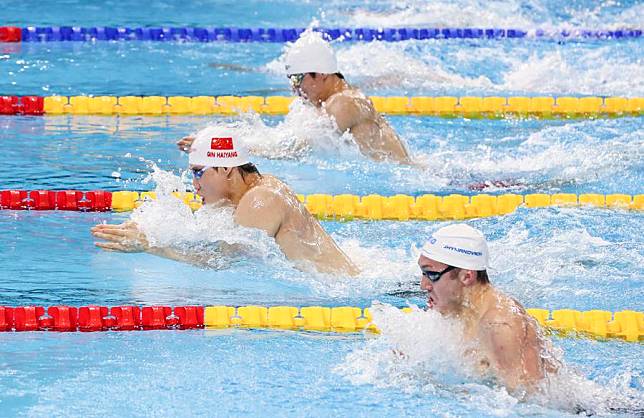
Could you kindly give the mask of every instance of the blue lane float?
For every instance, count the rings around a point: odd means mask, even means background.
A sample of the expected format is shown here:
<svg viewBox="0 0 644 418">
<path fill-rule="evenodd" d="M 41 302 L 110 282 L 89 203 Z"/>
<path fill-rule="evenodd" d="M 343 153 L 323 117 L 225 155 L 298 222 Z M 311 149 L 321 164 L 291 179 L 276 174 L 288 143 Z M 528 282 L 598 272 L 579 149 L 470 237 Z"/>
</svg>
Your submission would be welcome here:
<svg viewBox="0 0 644 418">
<path fill-rule="evenodd" d="M 301 28 L 247 28 L 225 27 L 152 27 L 141 28 L 119 27 L 81 27 L 62 26 L 58 27 L 25 27 L 20 29 L 22 42 L 103 41 L 179 41 L 202 42 L 270 42 L 279 43 L 295 41 L 305 29 Z M 550 31 L 539 29 L 529 31 L 511 28 L 318 28 L 314 30 L 325 34 L 326 39 L 342 41 L 361 41 L 365 42 L 378 41 L 394 42 L 407 40 L 450 39 L 515 39 L 519 38 L 548 39 L 619 39 L 638 38 L 642 36 L 642 29 L 602 30 L 587 30 L 583 29 Z"/>
</svg>

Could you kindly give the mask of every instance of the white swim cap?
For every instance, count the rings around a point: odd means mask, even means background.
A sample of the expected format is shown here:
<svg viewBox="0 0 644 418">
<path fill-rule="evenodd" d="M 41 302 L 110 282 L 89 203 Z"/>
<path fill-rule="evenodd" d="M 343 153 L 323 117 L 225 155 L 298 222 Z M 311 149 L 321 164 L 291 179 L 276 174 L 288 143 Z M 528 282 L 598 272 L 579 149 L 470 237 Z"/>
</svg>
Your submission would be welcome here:
<svg viewBox="0 0 644 418">
<path fill-rule="evenodd" d="M 486 270 L 488 267 L 488 249 L 486 239 L 480 231 L 465 224 L 461 223 L 447 226 L 440 229 L 434 233 L 430 239 L 421 249 L 421 255 L 433 260 L 452 266 L 469 270 Z"/>
<path fill-rule="evenodd" d="M 189 152 L 189 164 L 194 165 L 210 167 L 237 167 L 249 163 L 248 156 L 246 151 L 237 135 L 232 133 L 231 129 L 225 126 L 212 126 L 204 129 L 198 132 Z"/>
<path fill-rule="evenodd" d="M 307 30 L 301 34 L 300 38 L 290 47 L 287 53 L 285 66 L 287 75 L 303 73 L 315 73 L 332 74 L 338 72 L 337 59 L 334 51 L 330 44 L 323 39 L 320 33 Z"/>
</svg>

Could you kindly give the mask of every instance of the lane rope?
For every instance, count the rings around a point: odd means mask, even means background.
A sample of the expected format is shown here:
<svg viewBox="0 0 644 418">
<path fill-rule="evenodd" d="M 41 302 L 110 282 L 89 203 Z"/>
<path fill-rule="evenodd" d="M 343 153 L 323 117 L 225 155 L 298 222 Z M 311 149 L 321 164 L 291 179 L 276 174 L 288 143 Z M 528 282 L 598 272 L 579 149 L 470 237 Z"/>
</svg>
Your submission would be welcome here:
<svg viewBox="0 0 644 418">
<path fill-rule="evenodd" d="M 418 220 L 458 220 L 474 218 L 506 215 L 516 211 L 518 207 L 539 208 L 552 206 L 575 207 L 589 207 L 634 210 L 639 211 L 644 210 L 644 194 L 633 195 L 625 194 L 578 194 L 567 193 L 545 194 L 540 193 L 523 195 L 510 193 L 500 195 L 478 194 L 472 196 L 457 194 L 443 196 L 430 194 L 415 196 L 400 194 L 389 196 L 374 194 L 362 196 L 348 194 L 334 195 L 323 194 L 297 195 L 299 200 L 304 204 L 310 213 L 319 219 L 344 221 L 359 220 L 395 220 L 399 221 Z M 145 201 L 158 198 L 155 192 L 120 191 L 114 192 L 99 190 L 90 191 L 68 190 L 59 191 L 47 190 L 0 190 L 0 210 L 56 210 L 79 211 L 110 211 L 119 212 L 130 211 L 138 207 Z M 172 195 L 195 210 L 201 207 L 201 199 L 192 192 L 176 192 Z"/>
<path fill-rule="evenodd" d="M 87 27 L 65 26 L 30 26 L 24 27 L 0 26 L 0 42 L 54 42 L 77 41 L 185 41 L 194 42 L 271 42 L 275 43 L 294 42 L 306 28 L 248 28 L 226 27 Z M 409 40 L 456 39 L 519 39 L 523 38 L 538 39 L 593 39 L 612 40 L 641 38 L 642 29 L 624 28 L 612 30 L 570 29 L 551 30 L 539 29 L 528 30 L 513 28 L 376 28 L 361 27 L 363 28 L 314 28 L 315 31 L 323 33 L 326 39 L 345 42 L 358 41 L 368 42 L 375 41 L 395 42 Z"/>
<path fill-rule="evenodd" d="M 249 111 L 269 115 L 285 115 L 295 97 L 289 96 L 135 96 L 0 96 L 0 115 L 111 115 L 130 116 L 147 115 L 152 116 L 175 115 L 233 115 Z M 608 116 L 638 116 L 644 114 L 644 97 L 581 97 L 563 96 L 559 97 L 495 96 L 486 97 L 474 96 L 407 97 L 403 96 L 370 96 L 377 111 L 390 115 L 484 118 L 498 118 L 508 116 L 552 118 L 582 118 Z"/>
<path fill-rule="evenodd" d="M 45 331 L 67 332 L 84 331 L 129 331 L 140 330 L 248 328 L 257 329 L 265 328 L 272 329 L 351 333 L 366 331 L 376 333 L 380 332 L 372 321 L 372 314 L 368 308 L 346 306 L 334 307 L 310 306 L 303 307 L 285 306 L 181 306 L 177 307 L 163 306 L 121 306 L 111 307 L 91 305 L 79 307 L 67 306 L 24 306 L 16 307 L 0 306 L 0 332 Z M 630 310 L 615 312 L 600 310 L 579 311 L 568 309 L 553 310 L 537 309 L 527 309 L 528 313 L 549 331 L 556 332 L 561 335 L 583 335 L 599 339 L 618 338 L 630 342 L 644 341 L 644 313 Z M 405 313 L 412 312 L 411 308 L 402 308 Z"/>
</svg>

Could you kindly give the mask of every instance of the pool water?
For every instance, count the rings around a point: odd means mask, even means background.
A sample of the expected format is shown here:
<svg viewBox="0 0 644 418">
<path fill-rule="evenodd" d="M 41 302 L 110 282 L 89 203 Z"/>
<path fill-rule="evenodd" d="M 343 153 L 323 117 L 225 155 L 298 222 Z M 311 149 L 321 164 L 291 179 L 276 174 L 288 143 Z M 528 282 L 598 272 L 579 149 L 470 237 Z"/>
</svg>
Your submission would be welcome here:
<svg viewBox="0 0 644 418">
<path fill-rule="evenodd" d="M 153 415 L 277 416 L 563 416 L 581 408 L 602 414 L 641 413 L 644 402 L 644 355 L 641 343 L 551 337 L 570 374 L 548 398 L 520 402 L 502 389 L 464 376 L 440 319 L 419 312 L 384 336 L 246 330 L 79 333 L 0 333 L 0 410 L 3 416 Z M 366 160 L 350 146 L 332 146 L 338 138 L 302 105 L 286 117 L 247 115 L 233 118 L 203 117 L 0 116 L 0 189 L 154 190 L 160 177 L 179 182 L 188 159 L 173 146 L 177 139 L 212 123 L 234 122 L 238 130 L 251 133 L 263 152 L 254 159 L 262 173 L 275 173 L 300 194 L 474 194 L 475 185 L 496 180 L 510 181 L 513 187 L 485 189 L 491 193 L 641 193 L 644 176 L 644 140 L 642 118 L 555 120 L 512 119 L 498 120 L 396 116 L 388 117 L 422 167 L 412 168 Z M 398 320 L 385 306 L 425 305 L 419 286 L 416 247 L 446 222 L 321 222 L 325 228 L 363 271 L 357 279 L 307 273 L 295 269 L 269 240 L 257 243 L 255 257 L 231 260 L 221 269 L 201 268 L 145 254 L 113 254 L 97 250 L 88 228 L 100 222 L 123 222 L 131 213 L 0 211 L 0 305 L 281 305 L 364 306 L 386 303 L 379 318 L 385 326 Z M 515 40 L 449 40 L 336 44 L 343 74 L 370 95 L 644 95 L 641 39 L 556 41 L 529 39 Z M 629 1 L 602 5 L 581 1 L 562 7 L 553 1 L 477 2 L 272 2 L 158 1 L 143 8 L 136 2 L 70 2 L 4 2 L 0 15 L 1 25 L 166 25 L 307 26 L 315 17 L 325 26 L 461 26 L 585 28 L 643 27 L 641 3 Z M 471 220 L 490 239 L 492 282 L 528 307 L 554 309 L 644 310 L 644 214 L 632 211 L 556 207 L 520 210 L 507 216 Z M 281 71 L 283 44 L 98 42 L 84 43 L 0 44 L 0 94 L 219 95 L 288 95 L 288 85 Z M 155 233 L 166 238 L 182 235 L 186 220 L 159 203 L 136 215 Z M 391 345 L 418 347 L 419 362 L 405 363 L 391 357 Z M 210 233 L 228 237 L 224 217 L 214 214 Z M 301 135 L 313 145 L 295 153 L 291 147 Z"/>
</svg>

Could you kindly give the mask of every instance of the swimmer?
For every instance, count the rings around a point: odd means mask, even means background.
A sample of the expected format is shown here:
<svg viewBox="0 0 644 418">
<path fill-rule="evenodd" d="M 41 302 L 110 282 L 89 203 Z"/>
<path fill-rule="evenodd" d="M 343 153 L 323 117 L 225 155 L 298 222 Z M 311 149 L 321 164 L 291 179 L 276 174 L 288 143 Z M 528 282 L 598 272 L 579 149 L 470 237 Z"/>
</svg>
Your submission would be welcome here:
<svg viewBox="0 0 644 418">
<path fill-rule="evenodd" d="M 477 367 L 483 376 L 490 376 L 498 380 L 514 393 L 533 393 L 548 373 L 555 372 L 558 368 L 554 363 L 536 322 L 517 301 L 491 286 L 486 270 L 488 266 L 488 250 L 485 238 L 481 232 L 465 224 L 454 224 L 439 229 L 422 248 L 418 263 L 422 272 L 421 289 L 428 292 L 428 307 L 437 311 L 443 315 L 455 318 L 463 325 L 465 341 L 469 348 L 465 354 L 474 360 Z"/>
<path fill-rule="evenodd" d="M 238 137 L 230 137 L 225 127 L 209 127 L 198 133 L 189 153 L 189 167 L 193 174 L 193 183 L 196 193 L 202 197 L 204 205 L 232 205 L 234 209 L 234 221 L 244 227 L 261 229 L 274 239 L 286 256 L 300 268 L 304 269 L 311 264 L 320 272 L 342 274 L 354 276 L 360 272 L 298 199 L 288 186 L 273 176 L 260 174 L 256 167 L 250 162 Z M 108 242 L 96 242 L 97 246 L 106 250 L 126 252 L 146 252 L 182 261 L 191 261 L 171 248 L 158 248 L 150 246 L 145 236 L 132 221 L 121 225 L 98 225 L 91 229 L 94 236 Z"/>
<path fill-rule="evenodd" d="M 330 44 L 323 39 L 319 33 L 306 31 L 290 48 L 286 56 L 286 73 L 293 91 L 309 103 L 324 112 L 334 120 L 340 133 L 349 131 L 355 140 L 360 152 L 371 159 L 379 161 L 391 161 L 404 164 L 413 164 L 409 154 L 403 142 L 382 115 L 376 111 L 371 100 L 356 88 L 350 86 L 339 71 L 335 53 Z M 177 144 L 184 151 L 188 149 L 193 138 L 189 136 L 180 140 Z"/>
<path fill-rule="evenodd" d="M 312 32 L 305 32 L 290 48 L 286 57 L 286 73 L 294 92 L 318 108 L 322 109 L 336 122 L 338 129 L 341 133 L 348 131 L 352 134 L 361 152 L 374 160 L 387 160 L 407 164 L 412 162 L 402 141 L 384 118 L 375 109 L 370 99 L 357 89 L 350 86 L 339 71 L 335 53 L 330 44 L 322 39 L 319 34 Z"/>
</svg>

